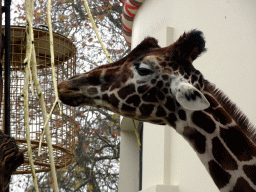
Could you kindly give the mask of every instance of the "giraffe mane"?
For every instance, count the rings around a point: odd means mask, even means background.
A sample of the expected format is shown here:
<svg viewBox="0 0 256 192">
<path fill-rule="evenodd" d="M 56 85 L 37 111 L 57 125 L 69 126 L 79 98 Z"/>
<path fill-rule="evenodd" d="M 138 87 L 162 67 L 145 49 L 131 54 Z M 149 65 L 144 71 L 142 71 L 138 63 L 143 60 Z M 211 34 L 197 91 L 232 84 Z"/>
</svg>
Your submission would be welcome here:
<svg viewBox="0 0 256 192">
<path fill-rule="evenodd" d="M 248 118 L 238 107 L 234 102 L 232 102 L 224 92 L 218 88 L 213 84 L 206 80 L 203 81 L 205 81 L 205 85 L 207 89 L 212 95 L 219 103 L 243 131 L 247 137 L 251 139 L 254 144 L 256 144 L 256 130 L 255 126 L 251 123 L 250 122 Z"/>
</svg>

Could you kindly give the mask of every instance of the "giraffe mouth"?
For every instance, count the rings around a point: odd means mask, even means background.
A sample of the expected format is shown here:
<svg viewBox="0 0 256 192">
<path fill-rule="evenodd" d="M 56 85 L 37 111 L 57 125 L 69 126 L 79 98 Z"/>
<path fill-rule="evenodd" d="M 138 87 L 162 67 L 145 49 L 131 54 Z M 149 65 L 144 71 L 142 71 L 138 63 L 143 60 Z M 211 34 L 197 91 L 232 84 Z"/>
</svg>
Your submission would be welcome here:
<svg viewBox="0 0 256 192">
<path fill-rule="evenodd" d="M 65 80 L 58 85 L 58 89 L 59 97 L 62 102 L 67 105 L 73 106 L 88 105 L 93 105 L 94 102 L 92 98 L 87 97 L 82 93 L 80 89 L 72 87 L 67 86 L 67 82 Z"/>
<path fill-rule="evenodd" d="M 93 100 L 90 98 L 84 96 L 84 95 L 76 93 L 75 96 L 73 92 L 68 90 L 69 91 L 62 92 L 60 93 L 59 91 L 59 97 L 62 102 L 67 105 L 73 106 L 86 105 L 91 105 L 93 104 Z"/>
</svg>

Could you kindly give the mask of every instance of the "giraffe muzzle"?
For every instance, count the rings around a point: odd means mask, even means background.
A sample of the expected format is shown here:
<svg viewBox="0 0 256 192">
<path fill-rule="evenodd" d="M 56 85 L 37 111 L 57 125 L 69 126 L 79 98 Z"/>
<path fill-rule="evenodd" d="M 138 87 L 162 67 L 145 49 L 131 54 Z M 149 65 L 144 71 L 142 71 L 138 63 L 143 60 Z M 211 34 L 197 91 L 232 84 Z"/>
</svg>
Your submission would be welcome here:
<svg viewBox="0 0 256 192">
<path fill-rule="evenodd" d="M 65 80 L 58 85 L 58 91 L 59 97 L 62 102 L 67 105 L 74 106 L 78 106 L 82 104 L 91 103 L 90 98 L 85 97 L 82 93 L 79 88 L 75 87 L 74 88 L 70 82 L 71 81 Z"/>
</svg>

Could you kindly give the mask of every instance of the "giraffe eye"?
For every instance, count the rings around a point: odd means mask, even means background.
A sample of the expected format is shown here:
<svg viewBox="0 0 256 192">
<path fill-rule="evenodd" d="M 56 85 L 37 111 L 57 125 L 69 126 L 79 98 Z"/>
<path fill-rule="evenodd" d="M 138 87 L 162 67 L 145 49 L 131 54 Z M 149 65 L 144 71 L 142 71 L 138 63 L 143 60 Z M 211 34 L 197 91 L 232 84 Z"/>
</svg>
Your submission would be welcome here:
<svg viewBox="0 0 256 192">
<path fill-rule="evenodd" d="M 136 66 L 136 69 L 139 75 L 144 76 L 148 75 L 153 74 L 153 72 L 149 66 L 146 64 L 142 63 L 138 65 L 134 65 Z"/>
</svg>

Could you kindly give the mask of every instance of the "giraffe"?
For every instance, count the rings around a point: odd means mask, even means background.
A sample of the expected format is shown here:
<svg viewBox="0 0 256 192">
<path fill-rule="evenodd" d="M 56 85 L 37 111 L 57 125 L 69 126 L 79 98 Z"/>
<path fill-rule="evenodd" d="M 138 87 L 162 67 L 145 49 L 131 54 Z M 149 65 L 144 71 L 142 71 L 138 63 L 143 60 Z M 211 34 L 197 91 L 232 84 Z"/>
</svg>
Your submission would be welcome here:
<svg viewBox="0 0 256 192">
<path fill-rule="evenodd" d="M 224 93 L 213 84 L 204 78 L 200 71 L 194 68 L 192 62 L 199 56 L 206 51 L 204 37 L 202 32 L 198 30 L 192 30 L 188 32 L 184 32 L 176 42 L 169 46 L 162 48 L 159 46 L 157 40 L 151 37 L 146 38 L 125 57 L 116 62 L 98 67 L 93 70 L 83 74 L 76 75 L 68 79 L 61 82 L 58 86 L 59 96 L 63 103 L 72 106 L 87 105 L 104 108 L 127 117 L 143 121 L 161 125 L 170 125 L 187 140 L 197 154 L 218 188 L 222 192 L 239 192 L 243 191 L 250 192 L 256 191 L 256 130 L 245 115 L 238 108 Z"/>
</svg>

